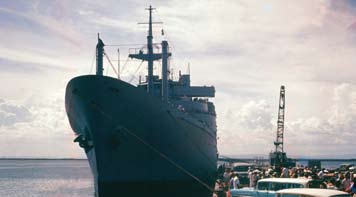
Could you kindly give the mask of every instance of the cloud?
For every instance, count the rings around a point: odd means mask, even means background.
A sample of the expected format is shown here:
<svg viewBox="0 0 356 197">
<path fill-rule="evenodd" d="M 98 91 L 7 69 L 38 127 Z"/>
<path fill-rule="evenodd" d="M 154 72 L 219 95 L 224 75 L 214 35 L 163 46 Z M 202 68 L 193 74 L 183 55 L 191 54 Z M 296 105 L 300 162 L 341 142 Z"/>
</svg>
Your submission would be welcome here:
<svg viewBox="0 0 356 197">
<path fill-rule="evenodd" d="M 329 103 L 329 105 L 318 112 L 318 116 L 308 116 L 304 118 L 288 119 L 290 112 L 287 101 L 285 125 L 284 140 L 285 151 L 292 157 L 337 157 L 341 158 L 344 156 L 356 156 L 352 148 L 356 144 L 355 140 L 356 136 L 356 86 L 348 83 L 344 83 L 335 86 L 326 94 L 323 102 Z M 219 150 L 225 154 L 235 155 L 258 154 L 268 155 L 269 151 L 274 149 L 273 141 L 275 140 L 276 132 L 276 121 L 277 110 L 271 110 L 270 105 L 264 100 L 259 101 L 250 101 L 238 108 L 228 110 L 220 114 L 219 121 Z"/>
<path fill-rule="evenodd" d="M 154 6 L 158 7 L 153 16 L 155 20 L 164 22 L 163 26 L 173 54 L 171 65 L 175 71 L 185 70 L 189 61 L 191 67 L 192 81 L 194 85 L 214 85 L 217 91 L 214 100 L 217 109 L 219 142 L 219 153 L 243 154 L 267 153 L 272 150 L 275 137 L 278 94 L 278 87 L 283 83 L 287 88 L 286 131 L 286 150 L 292 155 L 309 154 L 324 154 L 328 151 L 336 155 L 341 151 L 353 152 L 347 145 L 354 136 L 355 121 L 354 96 L 356 54 L 354 26 L 356 19 L 355 5 L 352 0 L 301 0 L 297 2 L 272 0 L 263 2 L 259 0 L 223 1 L 209 0 L 203 1 L 153 1 Z M 18 106 L 25 106 L 33 118 L 25 122 L 15 122 L 11 129 L 1 129 L 2 136 L 10 142 L 23 140 L 23 144 L 31 144 L 31 137 L 35 136 L 47 142 L 41 145 L 37 140 L 36 155 L 45 155 L 66 154 L 53 149 L 53 143 L 66 150 L 80 151 L 71 141 L 73 137 L 64 111 L 63 100 L 65 84 L 71 77 L 82 74 L 87 74 L 95 51 L 96 33 L 100 32 L 106 44 L 146 43 L 147 27 L 137 28 L 136 22 L 147 22 L 147 14 L 141 1 L 120 2 L 114 1 L 97 2 L 64 0 L 51 2 L 43 1 L 24 3 L 6 1 L 0 4 L 1 29 L 0 37 L 2 45 L 0 51 L 2 71 L 10 68 L 12 72 L 1 72 L 2 84 L 10 84 L 1 88 L 2 96 Z M 49 66 L 75 68 L 77 73 L 65 70 L 59 72 L 55 69 L 51 72 L 29 72 Z M 134 72 L 139 62 L 128 62 L 134 64 L 128 66 L 122 77 L 131 78 L 130 71 Z M 18 150 L 17 154 L 25 153 L 31 155 L 24 145 L 18 148 L 12 143 L 12 148 Z M 107 52 L 116 57 L 116 48 L 106 48 Z M 11 155 L 11 150 L 0 147 L 4 154 Z M 126 48 L 120 47 L 121 57 L 127 54 Z M 162 37 L 155 33 L 155 41 Z M 141 72 L 146 73 L 145 63 Z M 332 148 L 326 143 L 333 144 Z"/>
<path fill-rule="evenodd" d="M 129 23 L 125 21 L 122 21 L 115 19 L 103 16 L 99 17 L 96 17 L 90 21 L 99 25 L 110 27 L 111 27 L 122 30 L 131 31 L 131 32 L 136 30 L 137 28 L 136 24 L 132 23 Z"/>
<path fill-rule="evenodd" d="M 270 106 L 266 102 L 264 99 L 259 101 L 251 101 L 238 108 L 229 109 L 224 112 L 219 114 L 218 121 L 219 151 L 225 154 L 244 154 L 255 153 L 258 151 L 263 151 L 267 147 L 263 147 L 263 145 L 267 145 L 272 139 L 270 135 L 272 132 L 272 115 Z M 256 146 L 258 143 L 259 147 Z"/>
<path fill-rule="evenodd" d="M 53 33 L 63 38 L 67 41 L 71 43 L 75 46 L 79 46 L 81 45 L 80 34 L 76 31 L 74 30 L 73 26 L 69 25 L 49 16 L 46 16 L 39 13 L 33 12 L 21 12 L 11 9 L 3 7 L 0 7 L 0 11 L 3 12 L 18 16 L 23 17 L 27 20 L 31 21 L 40 25 L 46 28 L 52 32 L 50 33 Z"/>
<path fill-rule="evenodd" d="M 327 141 L 318 143 L 319 144 L 327 145 L 331 145 L 346 146 L 351 144 L 355 144 L 353 139 L 356 135 L 354 131 L 356 130 L 356 86 L 350 84 L 344 83 L 337 86 L 333 89 L 331 97 L 328 98 L 331 104 L 328 108 L 324 109 L 324 113 L 317 117 L 314 116 L 309 118 L 303 119 L 299 119 L 295 121 L 289 121 L 288 126 L 294 136 L 298 136 L 298 134 L 303 134 L 302 139 L 305 141 L 298 141 L 302 138 L 295 138 L 297 143 L 313 143 L 320 140 L 320 135 L 322 135 L 328 139 Z M 294 141 L 294 138 L 291 140 Z"/>
<path fill-rule="evenodd" d="M 0 98 L 0 127 L 9 127 L 13 126 L 18 123 L 28 122 L 32 120 L 33 116 L 29 110 L 25 106 L 19 105 L 14 104 L 6 101 L 5 100 Z"/>
<path fill-rule="evenodd" d="M 270 108 L 266 101 L 263 100 L 258 102 L 257 103 L 253 101 L 249 102 L 246 104 L 235 114 L 231 111 L 228 112 L 228 118 L 235 119 L 237 120 L 237 124 L 238 124 L 243 128 L 248 129 L 246 130 L 261 131 L 271 129 L 272 125 L 271 122 L 272 116 L 271 118 Z"/>
<path fill-rule="evenodd" d="M 64 72 L 69 71 L 73 71 L 74 69 L 73 68 L 69 68 L 62 65 L 56 64 L 56 60 L 45 57 L 41 57 L 37 56 L 37 58 L 32 58 L 36 55 L 32 55 L 15 51 L 9 51 L 5 49 L 0 49 L 0 67 L 3 72 L 7 71 L 15 73 L 20 72 L 32 73 L 36 73 L 44 71 L 60 71 Z M 8 54 L 13 54 L 9 56 L 8 55 Z"/>
<path fill-rule="evenodd" d="M 36 98 L 25 102 L 30 103 L 26 108 L 22 105 L 7 102 L 4 100 L 0 100 L 0 157 L 46 157 L 50 158 L 63 157 L 71 157 L 73 158 L 84 157 L 82 149 L 73 142 L 74 135 L 69 125 L 64 106 L 63 90 L 58 92 L 41 98 Z"/>
</svg>

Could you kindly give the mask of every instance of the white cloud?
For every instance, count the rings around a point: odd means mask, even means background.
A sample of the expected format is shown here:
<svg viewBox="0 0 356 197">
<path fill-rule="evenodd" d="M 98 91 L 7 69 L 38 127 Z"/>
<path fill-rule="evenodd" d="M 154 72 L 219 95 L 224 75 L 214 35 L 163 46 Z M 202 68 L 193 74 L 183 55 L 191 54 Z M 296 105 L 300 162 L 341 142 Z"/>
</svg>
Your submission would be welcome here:
<svg viewBox="0 0 356 197">
<path fill-rule="evenodd" d="M 154 14 L 154 19 L 164 22 L 164 29 L 173 53 L 171 64 L 175 71 L 186 70 L 186 64 L 191 63 L 192 82 L 196 85 L 215 85 L 217 93 L 215 100 L 218 119 L 219 149 L 222 154 L 267 153 L 272 150 L 275 137 L 275 119 L 277 115 L 278 88 L 282 84 L 287 86 L 286 126 L 286 150 L 293 155 L 338 153 L 342 151 L 353 152 L 347 145 L 354 137 L 355 108 L 354 104 L 355 94 L 356 58 L 355 38 L 352 26 L 356 20 L 355 9 L 345 1 L 317 0 L 286 1 L 280 0 L 263 1 L 258 0 L 226 1 L 175 1 L 153 2 L 157 10 Z M 0 11 L 8 20 L 1 20 L 5 25 L 1 25 L 1 57 L 26 64 L 27 62 L 64 66 L 68 68 L 76 68 L 78 74 L 87 74 L 95 51 L 96 33 L 101 31 L 105 44 L 146 43 L 146 28 L 137 28 L 136 22 L 147 21 L 147 14 L 144 10 L 145 5 L 138 1 L 127 2 L 107 1 L 98 3 L 86 1 L 63 1 L 50 3 L 43 1 L 27 10 L 20 6 L 24 10 L 2 7 Z M 63 148 L 71 147 L 75 151 L 81 151 L 71 142 L 72 134 L 65 116 L 63 100 L 65 83 L 76 74 L 72 72 L 60 73 L 50 70 L 44 73 L 28 73 L 24 71 L 2 72 L 0 78 L 2 84 L 10 84 L 0 88 L 3 98 L 14 100 L 17 106 L 25 106 L 34 119 L 28 122 L 17 122 L 11 130 L 1 129 L 2 135 L 14 142 L 22 138 L 24 144 L 30 144 L 32 136 L 36 136 L 51 143 L 37 143 L 34 152 L 38 155 L 67 154 L 52 150 L 51 142 Z M 31 154 L 24 146 L 16 146 L 12 142 L 11 147 L 18 150 L 17 154 Z M 122 76 L 130 78 L 128 71 L 135 71 L 137 62 L 133 62 Z M 126 53 L 124 47 L 120 49 L 123 57 Z M 11 150 L 6 150 L 7 154 L 11 155 Z M 156 41 L 161 37 L 155 34 Z M 142 70 L 146 71 L 144 64 Z M 327 144 L 333 144 L 332 148 Z"/>
<path fill-rule="evenodd" d="M 345 157 L 356 156 L 352 148 L 356 143 L 354 139 L 356 138 L 356 110 L 355 106 L 356 100 L 356 86 L 351 84 L 343 83 L 333 87 L 322 101 L 330 104 L 319 112 L 317 116 L 308 116 L 301 118 L 296 118 L 288 119 L 288 114 L 291 113 L 288 109 L 288 102 L 287 104 L 285 126 L 285 150 L 291 157 L 303 157 L 307 156 L 314 157 Z M 276 110 L 272 110 L 265 100 L 257 102 L 251 100 L 239 108 L 230 109 L 220 113 L 219 122 L 219 148 L 220 152 L 231 155 L 262 154 L 267 155 L 274 148 L 273 144 L 276 134 L 277 105 Z"/>
<path fill-rule="evenodd" d="M 6 101 L 0 98 L 0 127 L 9 127 L 13 126 L 18 123 L 24 122 L 28 122 L 33 119 L 33 117 L 31 113 L 25 106 L 13 104 L 13 103 L 6 102 Z"/>
<path fill-rule="evenodd" d="M 128 23 L 127 21 L 123 21 L 116 19 L 111 18 L 103 16 L 99 16 L 101 17 L 96 17 L 92 19 L 91 18 L 91 23 L 92 22 L 99 25 L 111 27 L 118 30 L 123 31 L 121 30 L 130 31 L 135 31 L 137 28 L 137 24 L 133 23 Z"/>
<path fill-rule="evenodd" d="M 257 103 L 253 101 L 250 102 L 245 105 L 238 111 L 236 115 L 234 115 L 232 111 L 229 111 L 228 116 L 232 116 L 231 119 L 236 119 L 238 124 L 243 128 L 245 128 L 249 130 L 254 130 L 261 131 L 272 128 L 271 127 L 271 118 L 270 108 L 266 101 L 262 100 Z"/>
<path fill-rule="evenodd" d="M 36 53 L 23 51 L 19 51 L 16 49 L 5 48 L 1 48 L 0 51 L 0 58 L 3 58 L 8 60 L 15 61 L 22 63 L 29 63 L 41 65 L 52 65 L 52 67 L 63 68 L 64 70 L 64 62 L 57 58 L 52 58 L 47 55 L 47 56 Z"/>
<path fill-rule="evenodd" d="M 267 148 L 266 146 L 272 139 L 270 135 L 272 132 L 272 118 L 271 109 L 269 105 L 263 100 L 257 102 L 251 101 L 247 103 L 239 108 L 227 109 L 225 112 L 219 113 L 218 120 L 219 151 L 223 154 L 254 154 L 258 151 L 262 151 L 260 153 Z"/>
<path fill-rule="evenodd" d="M 76 46 L 80 45 L 82 43 L 80 34 L 73 28 L 74 26 L 63 22 L 55 18 L 53 18 L 49 16 L 42 15 L 41 13 L 30 11 L 32 12 L 20 12 L 16 10 L 8 9 L 9 8 L 0 7 L 0 11 L 3 12 L 7 12 L 7 13 L 23 17 L 28 20 L 36 23 L 40 25 L 41 25 L 49 30 L 53 33 L 59 36 Z"/>
<path fill-rule="evenodd" d="M 47 158 L 69 157 L 73 158 L 78 157 L 83 157 L 83 150 L 73 142 L 74 135 L 68 123 L 64 107 L 63 91 L 59 91 L 59 92 L 40 99 L 32 100 L 31 105 L 26 108 L 20 105 L 11 105 L 7 102 L 0 100 L 0 157 L 49 157 Z M 4 116 L 2 112 L 7 112 Z"/>
</svg>

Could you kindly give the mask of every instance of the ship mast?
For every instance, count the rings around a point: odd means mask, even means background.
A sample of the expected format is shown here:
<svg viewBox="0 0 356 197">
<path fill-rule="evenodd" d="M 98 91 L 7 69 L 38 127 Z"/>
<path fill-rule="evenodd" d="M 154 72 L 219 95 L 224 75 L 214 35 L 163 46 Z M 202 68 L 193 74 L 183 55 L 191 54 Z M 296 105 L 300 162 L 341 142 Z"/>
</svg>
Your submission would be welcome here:
<svg viewBox="0 0 356 197">
<path fill-rule="evenodd" d="M 96 46 L 96 75 L 97 75 L 103 76 L 103 63 L 104 47 L 105 45 L 101 39 L 100 38 L 98 33 L 98 42 Z"/>
<path fill-rule="evenodd" d="M 153 57 L 152 59 L 153 52 L 153 48 L 152 44 L 153 40 L 152 29 L 152 10 L 156 9 L 154 8 L 152 8 L 151 4 L 149 8 L 146 8 L 146 10 L 149 10 L 149 27 L 147 39 L 148 58 L 148 92 L 151 93 L 153 92 Z"/>
<path fill-rule="evenodd" d="M 162 59 L 162 53 L 154 53 L 153 50 L 153 37 L 152 24 L 162 24 L 162 22 L 153 22 L 152 19 L 152 10 L 156 10 L 153 8 L 152 8 L 151 4 L 150 7 L 145 9 L 149 11 L 149 22 L 147 23 L 137 23 L 140 24 L 148 24 L 149 26 L 148 30 L 147 43 L 147 52 L 145 55 L 142 50 L 139 50 L 139 53 L 128 54 L 130 58 L 133 58 L 142 60 L 148 62 L 148 67 L 147 86 L 147 92 L 151 94 L 153 94 L 154 90 L 154 85 L 153 66 L 153 62 L 156 60 Z M 164 58 L 168 58 L 172 54 L 167 51 L 166 57 Z M 163 96 L 163 100 L 166 100 L 167 96 Z M 168 44 L 166 44 L 167 50 L 168 48 Z M 165 88 L 166 92 L 167 91 L 166 89 L 168 88 Z M 162 77 L 165 78 L 165 76 Z M 165 91 L 164 94 L 166 94 Z"/>
</svg>

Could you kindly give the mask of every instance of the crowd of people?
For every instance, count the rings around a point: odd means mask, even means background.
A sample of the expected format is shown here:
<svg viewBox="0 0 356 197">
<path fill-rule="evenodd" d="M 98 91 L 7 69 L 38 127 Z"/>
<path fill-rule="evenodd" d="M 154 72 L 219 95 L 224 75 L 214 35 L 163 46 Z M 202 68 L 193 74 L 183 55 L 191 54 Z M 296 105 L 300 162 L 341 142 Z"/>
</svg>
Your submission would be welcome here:
<svg viewBox="0 0 356 197">
<path fill-rule="evenodd" d="M 237 189 L 243 187 L 243 186 L 256 187 L 258 180 L 265 178 L 296 178 L 311 179 L 309 188 L 316 188 L 333 189 L 347 192 L 356 197 L 356 184 L 355 186 L 356 176 L 355 169 L 351 168 L 330 170 L 325 168 L 319 169 L 316 167 L 311 168 L 302 166 L 288 168 L 284 167 L 279 169 L 265 168 L 257 168 L 253 169 L 249 168 L 248 173 L 248 185 L 241 184 L 239 174 L 235 172 L 230 168 L 224 168 L 224 172 L 221 174 L 220 172 L 220 183 L 225 190 L 230 189 Z"/>
</svg>

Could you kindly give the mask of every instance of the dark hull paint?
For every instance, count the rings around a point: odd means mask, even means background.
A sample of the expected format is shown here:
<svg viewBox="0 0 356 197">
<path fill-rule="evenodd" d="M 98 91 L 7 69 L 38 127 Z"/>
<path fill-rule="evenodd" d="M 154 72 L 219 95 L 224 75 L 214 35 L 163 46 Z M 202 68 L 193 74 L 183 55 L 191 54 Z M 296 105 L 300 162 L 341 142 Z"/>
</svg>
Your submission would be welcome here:
<svg viewBox="0 0 356 197">
<path fill-rule="evenodd" d="M 149 95 L 142 90 L 125 82 L 113 78 L 93 75 L 75 77 L 68 84 L 66 92 L 66 110 L 72 128 L 77 135 L 83 135 L 93 140 L 94 148 L 90 150 L 91 154 L 87 154 L 95 178 L 96 192 L 100 196 L 164 196 L 207 196 L 211 192 L 191 176 L 197 177 L 212 188 L 215 181 L 217 156 L 216 141 L 216 128 L 208 128 L 188 114 L 177 110 L 168 104 L 163 103 L 157 98 Z"/>
</svg>

